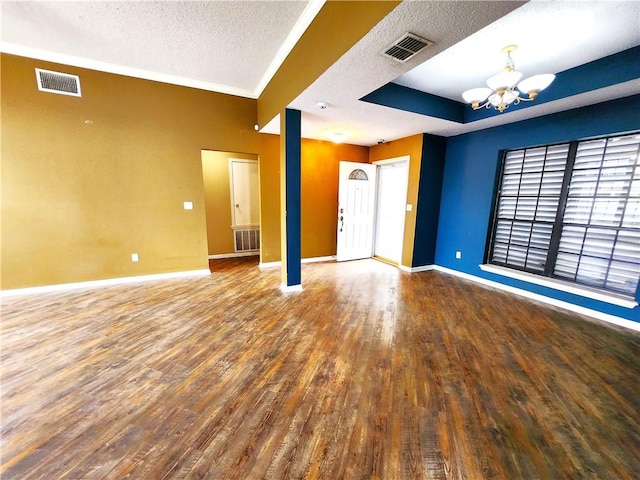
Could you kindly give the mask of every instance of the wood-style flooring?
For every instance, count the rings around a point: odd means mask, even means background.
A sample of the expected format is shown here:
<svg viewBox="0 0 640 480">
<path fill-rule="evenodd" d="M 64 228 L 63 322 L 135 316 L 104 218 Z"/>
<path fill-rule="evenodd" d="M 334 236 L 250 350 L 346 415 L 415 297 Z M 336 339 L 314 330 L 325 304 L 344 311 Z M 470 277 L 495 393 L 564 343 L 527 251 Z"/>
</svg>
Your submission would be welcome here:
<svg viewBox="0 0 640 480">
<path fill-rule="evenodd" d="M 2 299 L 1 360 L 1 479 L 10 479 L 382 479 L 640 479 L 640 335 L 437 272 L 407 273 L 374 260 L 303 265 L 303 293 L 281 294 L 279 269 L 259 270 L 255 258 L 212 262 L 213 275 Z"/>
</svg>

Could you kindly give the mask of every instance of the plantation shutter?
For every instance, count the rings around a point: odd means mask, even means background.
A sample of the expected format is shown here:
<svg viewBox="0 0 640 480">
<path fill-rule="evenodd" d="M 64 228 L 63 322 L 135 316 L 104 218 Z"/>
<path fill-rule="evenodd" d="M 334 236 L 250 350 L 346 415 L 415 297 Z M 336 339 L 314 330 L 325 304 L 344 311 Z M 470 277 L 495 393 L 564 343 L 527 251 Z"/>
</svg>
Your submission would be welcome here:
<svg viewBox="0 0 640 480">
<path fill-rule="evenodd" d="M 491 262 L 535 273 L 544 273 L 553 226 L 557 212 L 569 148 L 569 143 L 553 146 L 519 150 L 507 152 L 505 156 L 501 189 L 499 193 L 497 212 L 497 224 L 494 238 Z"/>
<path fill-rule="evenodd" d="M 640 170 L 638 166 L 639 137 L 635 135 L 628 136 L 580 142 L 577 150 L 563 222 L 563 226 L 554 275 L 580 283 L 634 296 L 640 272 Z"/>
</svg>

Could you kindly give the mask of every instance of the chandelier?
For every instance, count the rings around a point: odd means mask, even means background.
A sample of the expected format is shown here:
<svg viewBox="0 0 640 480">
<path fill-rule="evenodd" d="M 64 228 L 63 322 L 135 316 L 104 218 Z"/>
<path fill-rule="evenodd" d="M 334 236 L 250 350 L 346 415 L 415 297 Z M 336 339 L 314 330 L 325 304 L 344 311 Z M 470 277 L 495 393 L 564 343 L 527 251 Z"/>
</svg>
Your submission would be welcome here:
<svg viewBox="0 0 640 480">
<path fill-rule="evenodd" d="M 549 86 L 556 77 L 552 74 L 539 74 L 520 81 L 523 74 L 515 70 L 514 63 L 510 54 L 518 48 L 514 44 L 503 48 L 502 52 L 508 57 L 504 70 L 489 78 L 486 82 L 489 88 L 485 87 L 476 88 L 465 91 L 462 95 L 463 99 L 472 106 L 474 110 L 493 107 L 501 113 L 512 104 L 516 105 L 523 101 L 532 101 L 537 97 L 538 93 Z"/>
</svg>

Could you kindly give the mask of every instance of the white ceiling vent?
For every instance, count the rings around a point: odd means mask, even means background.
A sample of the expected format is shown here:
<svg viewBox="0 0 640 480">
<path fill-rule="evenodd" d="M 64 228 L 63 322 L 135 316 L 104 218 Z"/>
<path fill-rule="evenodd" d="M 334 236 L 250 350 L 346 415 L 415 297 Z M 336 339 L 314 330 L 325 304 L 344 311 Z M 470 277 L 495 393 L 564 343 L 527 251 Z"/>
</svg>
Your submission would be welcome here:
<svg viewBox="0 0 640 480">
<path fill-rule="evenodd" d="M 52 93 L 74 96 L 81 97 L 80 81 L 78 76 L 57 72 L 50 71 L 36 68 L 36 73 L 38 88 L 41 91 Z"/>
<path fill-rule="evenodd" d="M 399 62 L 405 62 L 427 46 L 433 45 L 433 42 L 411 33 L 407 33 L 380 53 L 384 56 L 392 58 Z"/>
</svg>

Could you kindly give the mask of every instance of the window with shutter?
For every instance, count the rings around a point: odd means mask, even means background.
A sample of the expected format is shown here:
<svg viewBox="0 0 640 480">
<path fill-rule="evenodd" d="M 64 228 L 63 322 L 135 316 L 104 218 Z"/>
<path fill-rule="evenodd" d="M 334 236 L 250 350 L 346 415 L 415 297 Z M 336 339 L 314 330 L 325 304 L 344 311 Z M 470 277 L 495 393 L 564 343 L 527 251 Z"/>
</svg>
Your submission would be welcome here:
<svg viewBox="0 0 640 480">
<path fill-rule="evenodd" d="M 601 139 L 509 151 L 504 156 L 488 257 L 490 263 L 634 297 L 640 276 L 640 135 L 633 134 Z"/>
</svg>

